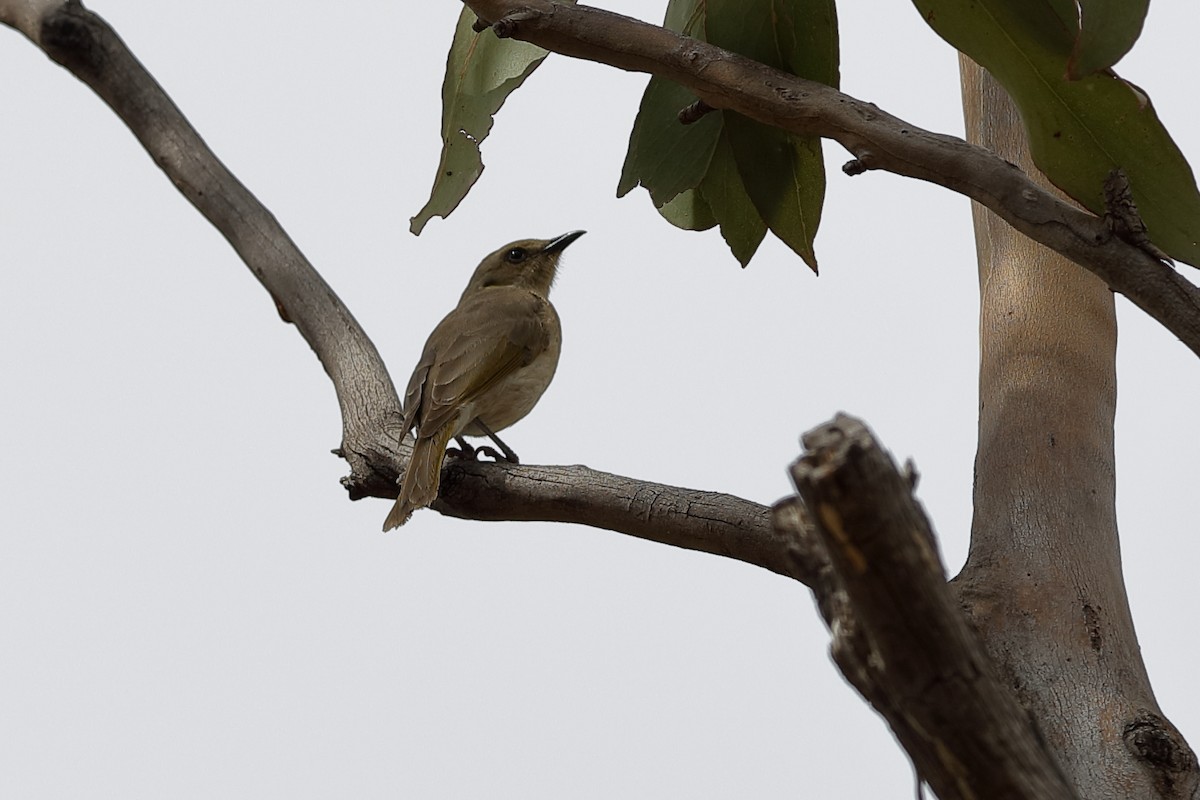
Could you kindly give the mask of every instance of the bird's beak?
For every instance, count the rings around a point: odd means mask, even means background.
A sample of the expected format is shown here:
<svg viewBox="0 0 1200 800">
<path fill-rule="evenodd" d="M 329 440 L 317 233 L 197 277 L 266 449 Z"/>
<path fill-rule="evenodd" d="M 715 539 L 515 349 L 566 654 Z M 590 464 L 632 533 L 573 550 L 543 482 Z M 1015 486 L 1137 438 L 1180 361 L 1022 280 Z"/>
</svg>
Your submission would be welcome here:
<svg viewBox="0 0 1200 800">
<path fill-rule="evenodd" d="M 558 236 L 545 245 L 542 251 L 544 253 L 552 253 L 561 251 L 585 233 L 587 231 L 577 230 Z"/>
</svg>

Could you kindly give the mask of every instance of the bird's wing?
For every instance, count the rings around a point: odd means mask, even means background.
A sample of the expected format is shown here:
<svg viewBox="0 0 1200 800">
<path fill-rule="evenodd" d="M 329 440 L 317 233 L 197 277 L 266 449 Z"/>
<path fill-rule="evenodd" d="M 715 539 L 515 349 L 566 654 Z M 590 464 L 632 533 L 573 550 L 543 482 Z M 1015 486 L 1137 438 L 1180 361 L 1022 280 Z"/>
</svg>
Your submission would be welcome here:
<svg viewBox="0 0 1200 800">
<path fill-rule="evenodd" d="M 452 421 L 461 408 L 531 361 L 549 346 L 550 334 L 544 316 L 546 301 L 527 291 L 510 288 L 497 288 L 483 291 L 462 303 L 441 322 L 430 337 L 421 360 L 410 381 L 405 400 L 406 422 L 410 413 L 423 434 L 430 435 Z"/>
<path fill-rule="evenodd" d="M 404 434 L 410 433 L 414 426 L 419 423 L 419 414 L 422 403 L 424 390 L 429 371 L 434 362 L 435 354 L 431 346 L 432 342 L 432 336 L 424 347 L 420 361 L 410 377 L 406 390 L 402 406 L 404 414 L 403 423 L 403 430 Z"/>
</svg>

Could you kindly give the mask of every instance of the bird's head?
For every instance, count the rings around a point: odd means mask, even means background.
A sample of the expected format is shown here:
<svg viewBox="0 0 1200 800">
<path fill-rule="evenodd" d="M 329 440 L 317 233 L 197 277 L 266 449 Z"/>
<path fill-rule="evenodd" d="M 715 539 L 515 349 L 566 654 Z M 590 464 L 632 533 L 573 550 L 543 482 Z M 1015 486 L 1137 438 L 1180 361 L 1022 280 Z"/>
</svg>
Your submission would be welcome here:
<svg viewBox="0 0 1200 800">
<path fill-rule="evenodd" d="M 493 286 L 515 286 L 529 289 L 543 296 L 547 295 L 554 280 L 561 255 L 564 249 L 586 232 L 579 229 L 548 240 L 528 239 L 511 242 L 485 257 L 476 269 L 462 297 L 481 289 Z"/>
</svg>

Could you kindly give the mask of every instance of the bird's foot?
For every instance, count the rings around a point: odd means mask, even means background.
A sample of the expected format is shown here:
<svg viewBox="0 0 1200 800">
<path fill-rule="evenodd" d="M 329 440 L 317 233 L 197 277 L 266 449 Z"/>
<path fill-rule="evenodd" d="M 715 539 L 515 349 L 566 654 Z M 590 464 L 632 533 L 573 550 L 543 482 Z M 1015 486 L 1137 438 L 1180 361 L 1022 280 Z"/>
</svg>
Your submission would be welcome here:
<svg viewBox="0 0 1200 800">
<path fill-rule="evenodd" d="M 455 437 L 455 440 L 459 446 L 447 448 L 446 452 L 446 456 L 450 458 L 473 460 L 478 460 L 479 451 L 460 437 Z"/>
<path fill-rule="evenodd" d="M 460 446 L 456 448 L 448 448 L 445 453 L 448 457 L 464 459 L 479 460 L 480 456 L 485 455 L 491 457 L 495 463 L 503 462 L 515 464 L 520 464 L 517 454 L 508 447 L 486 427 L 481 420 L 476 419 L 475 424 L 482 428 L 497 446 L 499 451 L 489 445 L 477 447 L 472 446 L 461 436 L 454 436 L 455 442 Z"/>
<path fill-rule="evenodd" d="M 490 446 L 485 445 L 476 448 L 477 454 L 490 456 L 494 462 L 502 462 L 515 464 L 519 464 L 519 460 L 515 453 L 502 453 Z"/>
<path fill-rule="evenodd" d="M 451 447 L 446 449 L 446 457 L 451 458 L 478 461 L 484 456 L 490 457 L 494 462 L 515 463 L 520 463 L 514 453 L 512 458 L 490 446 L 486 445 L 478 447 L 473 446 L 464 442 L 459 442 L 459 447 Z"/>
</svg>

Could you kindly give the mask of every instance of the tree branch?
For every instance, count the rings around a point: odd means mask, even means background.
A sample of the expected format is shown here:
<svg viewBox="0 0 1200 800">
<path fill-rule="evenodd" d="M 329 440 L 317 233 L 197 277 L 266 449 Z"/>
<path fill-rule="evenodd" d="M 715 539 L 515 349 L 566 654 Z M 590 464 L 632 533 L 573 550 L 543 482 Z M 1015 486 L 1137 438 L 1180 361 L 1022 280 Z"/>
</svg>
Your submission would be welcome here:
<svg viewBox="0 0 1200 800">
<path fill-rule="evenodd" d="M 1019 169 L 989 151 L 950 136 L 925 131 L 864 102 L 819 83 L 804 80 L 686 36 L 607 11 L 580 5 L 563 5 L 547 0 L 464 0 L 482 19 L 494 21 L 497 34 L 527 41 L 561 54 L 667 78 L 693 91 L 701 102 L 798 134 L 819 136 L 837 141 L 856 157 L 845 169 L 852 174 L 878 169 L 938 184 L 979 202 L 1024 234 L 1088 269 L 1151 315 L 1200 356 L 1200 289 L 1154 256 L 1116 236 L 1101 219 L 1065 203 L 1037 185 Z"/>
<path fill-rule="evenodd" d="M 352 473 L 342 480 L 351 498 L 397 496 L 396 478 L 412 452 L 407 441 L 400 441 L 400 403 L 390 377 L 371 340 L 271 214 L 217 158 L 162 89 L 106 22 L 77 3 L 60 0 L 0 0 L 0 21 L 20 31 L 55 60 L 90 86 L 123 120 L 175 186 L 222 233 L 272 297 L 283 320 L 294 324 L 311 346 L 335 385 L 343 419 L 343 444 L 334 452 L 349 462 Z M 766 507 L 735 497 L 644 482 L 577 467 L 539 467 L 470 462 L 449 462 L 436 509 L 451 516 L 492 520 L 545 520 L 584 524 L 671 545 L 734 558 L 807 583 L 805 542 L 775 533 Z"/>
<path fill-rule="evenodd" d="M 596 471 L 583 466 L 550 467 L 456 461 L 449 461 L 443 473 L 441 492 L 434 508 L 450 516 L 482 520 L 530 520 L 581 523 L 683 548 L 728 557 L 765 568 L 807 584 L 811 582 L 812 542 L 804 537 L 779 532 L 772 526 L 770 508 L 731 495 L 679 488 Z"/>
<path fill-rule="evenodd" d="M 735 559 L 811 585 L 824 560 L 819 543 L 802 531 L 780 530 L 772 524 L 772 511 L 768 507 L 730 495 L 671 486 L 606 473 L 583 466 L 554 466 L 499 463 L 448 458 L 443 467 L 439 496 L 432 508 L 447 516 L 484 521 L 542 521 L 580 524 L 621 533 L 650 541 Z M 392 439 L 374 443 L 370 461 L 385 466 L 360 483 L 354 475 L 342 479 L 353 500 L 368 496 L 395 498 L 397 472 L 408 456 Z"/>
<path fill-rule="evenodd" d="M 995 677 L 989 660 L 948 588 L 929 522 L 913 496 L 910 483 L 859 420 L 841 415 L 803 436 L 807 452 L 792 466 L 792 476 L 805 507 L 794 503 L 777 508 L 776 524 L 783 527 L 810 526 L 828 554 L 828 567 L 819 572 L 813 589 L 833 634 L 833 656 L 847 678 L 886 719 L 916 764 L 919 774 L 941 798 L 1072 798 L 1076 796 L 1013 696 Z"/>
<path fill-rule="evenodd" d="M 394 387 L 374 345 L 339 298 L 323 280 L 273 216 L 217 158 L 164 91 L 107 23 L 77 2 L 13 2 L 0 2 L 0 21 L 18 29 L 56 61 L 92 88 L 117 114 L 186 199 L 221 232 L 271 296 L 283 320 L 293 323 L 315 352 L 334 384 L 343 420 L 343 440 L 338 453 L 347 459 L 353 473 L 366 476 L 377 468 L 363 456 L 373 450 L 369 444 L 386 435 L 389 421 L 398 419 L 400 404 Z"/>
</svg>

